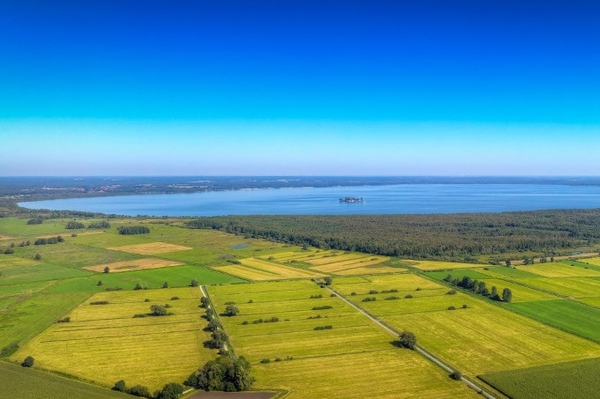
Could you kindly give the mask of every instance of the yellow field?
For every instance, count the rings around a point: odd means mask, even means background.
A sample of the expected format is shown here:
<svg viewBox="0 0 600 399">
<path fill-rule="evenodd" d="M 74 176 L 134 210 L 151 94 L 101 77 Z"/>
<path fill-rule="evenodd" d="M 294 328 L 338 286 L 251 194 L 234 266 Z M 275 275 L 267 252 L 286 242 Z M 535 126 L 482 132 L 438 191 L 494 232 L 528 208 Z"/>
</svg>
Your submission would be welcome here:
<svg viewBox="0 0 600 399">
<path fill-rule="evenodd" d="M 383 302 L 381 294 L 377 295 L 378 300 L 374 302 L 361 302 L 362 295 L 349 296 L 356 304 L 362 307 L 399 331 L 408 330 L 414 332 L 420 344 L 447 362 L 454 365 L 470 377 L 489 372 L 521 368 L 600 356 L 600 346 L 591 342 L 529 319 L 465 294 L 445 295 L 447 288 L 414 275 L 377 276 L 378 281 L 373 284 L 353 282 L 345 285 L 343 279 L 334 279 L 334 287 L 342 291 L 354 291 L 361 295 L 372 289 L 395 287 L 405 289 L 421 287 L 431 289 L 433 285 L 441 288 L 431 290 L 439 294 L 430 298 L 417 298 Z M 456 310 L 448 310 L 446 305 L 456 306 Z M 463 310 L 461 304 L 466 304 L 467 308 Z M 389 277 L 390 283 L 384 284 Z"/>
<path fill-rule="evenodd" d="M 577 266 L 572 266 L 562 263 L 545 263 L 543 264 L 538 264 L 523 266 L 516 266 L 517 269 L 533 273 L 545 277 L 600 277 L 600 271 L 585 268 Z"/>
<path fill-rule="evenodd" d="M 116 381 L 124 379 L 129 386 L 137 384 L 146 385 L 152 391 L 169 382 L 181 382 L 193 371 L 210 359 L 216 357 L 216 353 L 203 347 L 203 342 L 209 339 L 209 334 L 202 330 L 207 324 L 201 317 L 203 313 L 198 307 L 201 292 L 196 288 L 175 289 L 119 292 L 105 292 L 97 294 L 72 311 L 70 323 L 55 324 L 36 337 L 14 355 L 13 359 L 18 360 L 28 355 L 34 356 L 36 366 L 66 373 L 107 386 L 113 386 Z M 151 304 L 171 304 L 172 316 L 133 318 L 136 313 L 149 313 Z M 109 305 L 90 305 L 90 301 L 109 301 Z M 178 296 L 180 300 L 170 300 L 174 296 Z"/>
<path fill-rule="evenodd" d="M 418 262 L 411 266 L 424 271 L 443 270 L 453 269 L 472 268 L 476 268 L 489 267 L 489 265 L 480 264 L 462 263 L 454 262 L 432 261 L 414 261 Z"/>
<path fill-rule="evenodd" d="M 214 269 L 243 278 L 254 281 L 261 281 L 287 279 L 320 277 L 324 275 L 319 273 L 292 267 L 285 266 L 257 258 L 247 258 L 241 260 L 241 265 L 214 267 Z"/>
<path fill-rule="evenodd" d="M 311 269 L 317 270 L 325 272 L 334 272 L 360 267 L 362 267 L 379 264 L 389 259 L 390 258 L 378 257 L 370 257 L 363 257 L 339 262 L 324 264 L 315 267 L 311 267 Z"/>
<path fill-rule="evenodd" d="M 504 288 L 509 288 L 512 292 L 512 302 L 523 302 L 547 300 L 554 300 L 559 299 L 558 297 L 544 292 L 525 287 L 521 285 L 503 280 L 489 278 L 491 279 L 485 279 L 486 286 L 490 291 L 492 286 L 496 286 L 499 295 L 501 295 Z"/>
<path fill-rule="evenodd" d="M 594 297 L 592 298 L 586 298 L 578 299 L 579 302 L 585 303 L 591 306 L 595 307 L 600 308 L 600 297 Z"/>
<path fill-rule="evenodd" d="M 436 367 L 414 352 L 406 350 L 395 350 L 390 350 L 301 359 L 289 361 L 275 362 L 253 366 L 253 373 L 257 378 L 254 389 L 285 389 L 291 392 L 285 399 L 323 398 L 338 399 L 361 399 L 366 397 L 395 399 L 400 398 L 438 399 L 451 398 L 475 398 L 480 396 L 462 384 L 449 379 L 445 372 Z"/>
<path fill-rule="evenodd" d="M 323 258 L 324 257 L 329 257 L 335 254 L 340 254 L 340 251 L 330 250 L 310 250 L 306 251 L 294 251 L 284 252 L 276 254 L 270 255 L 274 260 L 282 262 L 294 260 L 303 261 Z"/>
<path fill-rule="evenodd" d="M 580 260 L 582 262 L 588 263 L 592 265 L 600 266 L 600 257 L 593 257 L 589 258 Z"/>
<path fill-rule="evenodd" d="M 123 251 L 125 252 L 143 255 L 149 255 L 189 250 L 194 249 L 186 246 L 172 244 L 161 242 L 151 242 L 153 243 L 148 243 L 114 247 L 108 249 Z"/>
<path fill-rule="evenodd" d="M 575 298 L 596 297 L 600 296 L 600 280 L 591 278 L 530 278 L 526 279 L 520 279 L 519 282 L 538 288 L 561 295 Z"/>
<path fill-rule="evenodd" d="M 407 272 L 409 269 L 400 268 L 396 268 L 388 266 L 383 265 L 381 266 L 360 267 L 356 268 L 348 269 L 336 272 L 334 273 L 342 276 L 370 274 L 393 273 Z"/>
<path fill-rule="evenodd" d="M 85 269 L 98 272 L 104 272 L 105 267 L 109 267 L 111 273 L 127 272 L 130 271 L 160 268 L 183 265 L 184 263 L 160 259 L 151 259 L 143 259 L 127 261 L 108 263 L 85 267 L 83 268 Z"/>
<path fill-rule="evenodd" d="M 367 261 L 373 258 L 379 262 L 382 262 L 389 259 L 388 257 L 382 257 L 373 255 L 369 255 L 354 253 L 349 254 L 333 255 L 316 259 L 307 260 L 307 262 L 315 266 L 318 266 L 342 262 L 363 260 Z"/>
<path fill-rule="evenodd" d="M 384 398 L 474 398 L 478 395 L 464 386 L 448 378 L 446 373 L 413 351 L 395 348 L 391 343 L 395 338 L 337 297 L 327 296 L 328 291 L 305 279 L 287 282 L 258 283 L 226 286 L 212 286 L 208 289 L 217 311 L 221 311 L 227 302 L 235 302 L 241 311 L 236 317 L 223 317 L 222 321 L 238 354 L 247 357 L 253 364 L 253 373 L 257 378 L 254 389 L 285 389 L 291 393 L 285 398 L 325 398 L 338 399 L 371 397 Z M 259 318 L 267 319 L 274 316 L 278 317 L 280 322 L 252 323 Z M 315 326 L 332 325 L 332 330 L 316 331 Z M 330 305 L 332 309 L 314 310 L 314 306 Z M 272 361 L 265 365 L 258 362 L 267 357 Z M 322 293 L 323 298 L 309 298 Z M 318 313 L 322 317 L 314 318 Z"/>
<path fill-rule="evenodd" d="M 0 240 L 3 240 L 16 239 L 16 237 L 9 236 L 0 234 Z"/>
</svg>

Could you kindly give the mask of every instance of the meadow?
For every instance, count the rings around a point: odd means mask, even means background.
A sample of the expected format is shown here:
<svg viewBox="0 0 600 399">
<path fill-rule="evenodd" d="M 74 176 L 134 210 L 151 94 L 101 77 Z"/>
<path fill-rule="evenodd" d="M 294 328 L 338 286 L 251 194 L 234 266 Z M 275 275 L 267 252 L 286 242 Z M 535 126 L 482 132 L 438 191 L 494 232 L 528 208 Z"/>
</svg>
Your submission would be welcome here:
<svg viewBox="0 0 600 399">
<path fill-rule="evenodd" d="M 130 385 L 141 384 L 149 387 L 151 391 L 160 388 L 167 382 L 181 382 L 193 371 L 217 355 L 214 351 L 203 347 L 203 342 L 209 340 L 209 334 L 203 330 L 207 323 L 199 306 L 201 294 L 199 288 L 177 288 L 171 289 L 97 293 L 68 314 L 71 322 L 55 324 L 30 341 L 12 356 L 13 361 L 29 355 L 35 358 L 37 367 L 74 375 L 85 380 L 109 387 L 113 386 L 116 381 L 123 379 Z M 169 304 L 172 315 L 139 317 L 133 318 L 137 314 L 148 314 L 152 304 Z M 107 301 L 107 305 L 95 305 L 91 303 Z"/>
<path fill-rule="evenodd" d="M 361 284 L 355 279 L 336 278 L 333 287 L 346 296 L 356 304 L 399 331 L 409 330 L 415 333 L 420 343 L 431 352 L 471 377 L 486 373 L 600 356 L 600 347 L 588 341 L 493 305 L 475 297 L 458 292 L 454 295 L 447 295 L 448 288 L 414 275 L 395 275 L 382 277 Z M 400 290 L 399 300 L 383 300 L 391 294 L 381 292 L 393 288 Z M 419 298 L 415 296 L 425 290 L 431 290 L 438 295 Z M 403 293 L 412 290 L 414 298 L 403 298 Z M 367 296 L 375 297 L 376 301 L 365 302 L 361 300 Z M 380 292 L 379 294 L 367 294 L 372 290 Z"/>
<path fill-rule="evenodd" d="M 413 351 L 398 348 L 393 344 L 396 339 L 337 297 L 331 297 L 329 292 L 310 281 L 298 280 L 294 281 L 215 286 L 209 287 L 209 294 L 218 312 L 222 311 L 227 304 L 235 303 L 241 312 L 235 317 L 220 317 L 237 353 L 246 357 L 253 363 L 257 389 L 290 391 L 286 398 L 326 397 L 331 398 L 363 398 L 367 392 L 369 396 L 388 398 L 403 397 L 421 397 L 428 398 L 475 397 L 477 393 L 448 378 L 445 372 L 430 363 Z M 260 319 L 267 320 L 274 317 L 280 320 L 275 322 L 255 322 Z M 331 329 L 315 330 L 317 326 L 331 325 Z"/>
<path fill-rule="evenodd" d="M 597 397 L 600 387 L 600 380 L 597 372 L 600 365 L 600 358 L 569 362 L 537 367 L 482 375 L 480 378 L 511 398 L 553 399 L 566 398 L 592 398 Z"/>
<path fill-rule="evenodd" d="M 0 362 L 0 392 L 7 398 L 32 399 L 49 399 L 72 398 L 99 399 L 124 399 L 131 398 L 131 396 L 71 379 L 68 379 L 60 376 L 39 371 L 35 369 L 26 369 L 20 366 L 4 362 Z"/>
</svg>

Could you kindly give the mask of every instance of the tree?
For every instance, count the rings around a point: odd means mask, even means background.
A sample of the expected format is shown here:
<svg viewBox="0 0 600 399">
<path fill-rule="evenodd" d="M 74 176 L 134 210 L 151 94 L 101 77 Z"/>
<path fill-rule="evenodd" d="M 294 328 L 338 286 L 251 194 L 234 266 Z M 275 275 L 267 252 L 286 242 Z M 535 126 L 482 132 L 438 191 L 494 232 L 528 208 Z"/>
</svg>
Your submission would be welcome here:
<svg viewBox="0 0 600 399">
<path fill-rule="evenodd" d="M 208 298 L 206 297 L 202 297 L 201 299 L 201 303 L 200 307 L 204 308 L 208 308 L 209 302 Z"/>
<path fill-rule="evenodd" d="M 460 371 L 454 371 L 448 376 L 454 380 L 460 380 L 462 379 L 462 375 Z"/>
<path fill-rule="evenodd" d="M 198 280 L 194 278 L 194 279 L 191 280 L 191 287 L 198 287 L 199 285 L 199 284 Z"/>
<path fill-rule="evenodd" d="M 162 316 L 167 315 L 167 311 L 165 307 L 161 305 L 158 305 L 154 304 L 156 305 L 151 305 L 150 310 L 151 308 L 152 315 L 157 316 Z"/>
<path fill-rule="evenodd" d="M 162 389 L 157 396 L 157 399 L 177 399 L 182 395 L 184 391 L 184 387 L 177 383 L 168 383 Z"/>
<path fill-rule="evenodd" d="M 168 288 L 168 282 L 165 282 L 162 287 L 163 288 Z"/>
<path fill-rule="evenodd" d="M 239 308 L 236 306 L 232 304 L 231 304 L 227 306 L 225 310 L 225 315 L 228 316 L 236 316 L 239 312 Z"/>
<path fill-rule="evenodd" d="M 103 283 L 100 279 L 97 283 L 97 286 L 102 286 L 103 284 Z"/>
<path fill-rule="evenodd" d="M 125 392 L 127 391 L 126 384 L 124 380 L 120 380 L 118 381 L 117 381 L 112 389 L 113 390 L 121 392 Z"/>
<path fill-rule="evenodd" d="M 42 257 L 38 252 L 34 257 L 35 260 L 41 260 L 42 258 Z"/>
<path fill-rule="evenodd" d="M 491 299 L 495 300 L 499 300 L 500 298 L 498 294 L 497 289 L 495 286 L 492 286 L 491 293 L 490 295 Z"/>
<path fill-rule="evenodd" d="M 152 396 L 150 392 L 148 387 L 144 386 L 138 384 L 128 389 L 128 394 L 140 397 L 152 398 Z"/>
<path fill-rule="evenodd" d="M 34 363 L 35 359 L 31 356 L 27 356 L 24 360 L 22 364 L 23 367 L 32 367 Z"/>
<path fill-rule="evenodd" d="M 324 278 L 324 284 L 327 285 L 331 285 L 332 283 L 332 277 L 328 276 Z"/>
<path fill-rule="evenodd" d="M 510 260 L 506 260 L 505 264 L 506 264 L 507 267 L 511 267 L 511 261 Z"/>
<path fill-rule="evenodd" d="M 108 274 L 110 272 L 110 268 L 108 266 L 104 268 L 104 273 Z"/>
<path fill-rule="evenodd" d="M 138 282 L 134 288 L 134 290 L 142 290 L 143 288 L 139 282 Z"/>
<path fill-rule="evenodd" d="M 512 291 L 508 288 L 504 288 L 502 295 L 502 300 L 505 302 L 510 303 L 512 300 Z"/>
<path fill-rule="evenodd" d="M 407 331 L 405 331 L 400 334 L 399 339 L 400 337 L 400 344 L 404 347 L 410 349 L 414 349 L 417 343 L 417 341 L 416 337 L 413 332 Z"/>
</svg>

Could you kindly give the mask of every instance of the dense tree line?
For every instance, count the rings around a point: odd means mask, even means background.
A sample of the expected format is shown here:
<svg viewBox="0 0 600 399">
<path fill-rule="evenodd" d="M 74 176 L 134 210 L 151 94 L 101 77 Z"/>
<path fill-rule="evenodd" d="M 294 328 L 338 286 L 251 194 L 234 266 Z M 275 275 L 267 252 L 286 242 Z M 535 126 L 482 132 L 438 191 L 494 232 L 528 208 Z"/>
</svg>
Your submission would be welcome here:
<svg viewBox="0 0 600 399">
<path fill-rule="evenodd" d="M 148 227 L 144 226 L 136 225 L 138 226 L 120 226 L 118 229 L 119 234 L 125 235 L 146 234 L 150 233 L 150 229 Z"/>
<path fill-rule="evenodd" d="M 186 223 L 189 228 L 214 229 L 241 235 L 297 245 L 310 245 L 318 248 L 346 250 L 415 259 L 448 259 L 474 262 L 479 255 L 497 255 L 497 259 L 504 261 L 503 254 L 530 251 L 548 255 L 570 252 L 577 248 L 588 247 L 600 242 L 600 209 L 574 210 L 460 214 L 414 215 L 347 215 L 343 216 L 317 215 L 236 216 L 206 217 L 192 220 Z"/>
<path fill-rule="evenodd" d="M 235 392 L 246 391 L 252 386 L 254 379 L 250 374 L 250 363 L 243 357 L 236 358 L 228 356 L 219 356 L 217 359 L 209 361 L 200 369 L 189 376 L 184 385 L 208 391 L 216 391 Z"/>
<path fill-rule="evenodd" d="M 504 288 L 501 296 L 499 295 L 496 287 L 492 286 L 490 291 L 487 287 L 485 282 L 465 276 L 461 279 L 453 278 L 450 274 L 443 280 L 455 286 L 457 286 L 471 291 L 476 294 L 484 296 L 497 301 L 510 302 L 512 301 L 512 291 L 508 288 Z M 448 293 L 452 295 L 452 292 Z"/>
</svg>

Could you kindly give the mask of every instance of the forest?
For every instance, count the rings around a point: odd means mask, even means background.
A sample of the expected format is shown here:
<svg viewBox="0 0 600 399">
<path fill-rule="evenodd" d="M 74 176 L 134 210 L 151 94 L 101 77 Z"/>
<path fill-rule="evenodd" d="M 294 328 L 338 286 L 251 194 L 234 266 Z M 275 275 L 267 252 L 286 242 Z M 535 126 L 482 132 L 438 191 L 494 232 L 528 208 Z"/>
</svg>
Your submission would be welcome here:
<svg viewBox="0 0 600 399">
<path fill-rule="evenodd" d="M 447 259 L 474 262 L 482 255 L 494 255 L 501 260 L 504 253 L 515 259 L 515 253 L 532 252 L 545 256 L 568 254 L 582 248 L 591 248 L 600 242 L 600 209 L 585 210 L 560 210 L 494 213 L 415 215 L 359 215 L 337 216 L 314 215 L 286 216 L 239 216 L 205 217 L 186 222 L 189 228 L 214 229 L 245 236 L 298 245 L 309 245 L 324 249 L 336 249 L 348 251 L 355 251 L 414 259 Z"/>
</svg>

